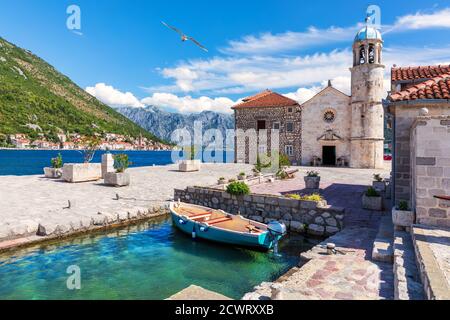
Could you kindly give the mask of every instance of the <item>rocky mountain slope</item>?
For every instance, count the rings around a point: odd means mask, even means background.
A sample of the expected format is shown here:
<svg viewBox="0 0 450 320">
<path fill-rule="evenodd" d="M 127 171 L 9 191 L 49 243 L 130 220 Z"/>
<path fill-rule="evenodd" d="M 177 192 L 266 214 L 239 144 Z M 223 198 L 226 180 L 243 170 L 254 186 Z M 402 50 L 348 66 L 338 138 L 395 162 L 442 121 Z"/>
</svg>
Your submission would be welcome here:
<svg viewBox="0 0 450 320">
<path fill-rule="evenodd" d="M 53 67 L 29 51 L 19 48 L 0 37 L 0 144 L 10 134 L 22 133 L 33 139 L 40 137 L 57 142 L 57 133 L 78 133 L 82 135 L 89 135 L 95 133 L 112 133 L 121 134 L 131 137 L 137 137 L 141 135 L 156 142 L 161 140 L 87 93 L 68 78 L 59 72 Z"/>
<path fill-rule="evenodd" d="M 169 142 L 170 140 L 172 132 L 176 129 L 186 128 L 193 134 L 194 121 L 202 121 L 204 130 L 213 129 L 220 129 L 224 137 L 227 129 L 234 129 L 234 116 L 210 111 L 205 111 L 200 113 L 188 114 L 170 113 L 153 106 L 149 106 L 145 108 L 141 108 L 123 107 L 116 110 L 137 124 L 151 132 L 153 134 Z"/>
</svg>

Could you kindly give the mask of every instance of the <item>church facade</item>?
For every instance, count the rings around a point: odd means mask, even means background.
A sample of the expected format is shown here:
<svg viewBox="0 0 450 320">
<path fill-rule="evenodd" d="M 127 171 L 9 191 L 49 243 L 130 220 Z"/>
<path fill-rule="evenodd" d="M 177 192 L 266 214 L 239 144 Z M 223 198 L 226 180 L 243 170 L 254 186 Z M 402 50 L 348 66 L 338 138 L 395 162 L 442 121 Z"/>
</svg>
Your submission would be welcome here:
<svg viewBox="0 0 450 320">
<path fill-rule="evenodd" d="M 355 168 L 382 168 L 384 164 L 384 111 L 382 103 L 384 91 L 383 87 L 384 71 L 385 67 L 382 63 L 382 52 L 383 42 L 380 32 L 374 27 L 367 25 L 358 32 L 353 43 L 353 65 L 350 69 L 351 75 L 351 97 L 333 87 L 330 80 L 328 86 L 309 100 L 300 105 L 295 101 L 269 90 L 245 99 L 239 104 L 234 106 L 236 129 L 261 131 L 266 130 L 270 133 L 270 129 L 279 129 L 280 136 L 279 143 L 280 151 L 288 156 L 293 164 L 303 165 L 347 166 Z M 270 145 L 261 146 L 259 141 L 243 141 L 235 145 L 236 162 L 250 162 L 248 148 L 253 144 L 258 144 L 258 152 L 265 151 Z M 238 152 L 244 148 L 245 152 Z"/>
</svg>

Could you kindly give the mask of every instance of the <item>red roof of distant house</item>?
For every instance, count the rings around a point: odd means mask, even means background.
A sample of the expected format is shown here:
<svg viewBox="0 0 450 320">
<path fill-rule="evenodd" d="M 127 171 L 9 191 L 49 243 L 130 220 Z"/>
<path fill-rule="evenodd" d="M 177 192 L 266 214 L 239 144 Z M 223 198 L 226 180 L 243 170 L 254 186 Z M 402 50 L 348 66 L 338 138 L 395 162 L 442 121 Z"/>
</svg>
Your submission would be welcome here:
<svg viewBox="0 0 450 320">
<path fill-rule="evenodd" d="M 450 65 L 440 65 L 436 66 L 428 66 L 406 67 L 395 67 L 391 69 L 391 82 L 404 81 L 408 81 L 430 79 L 450 72 Z"/>
<path fill-rule="evenodd" d="M 252 107 L 280 107 L 293 106 L 298 105 L 298 102 L 277 93 L 273 92 L 269 90 L 266 90 L 262 92 L 250 97 L 244 98 L 242 103 L 236 105 L 232 107 L 232 109 Z"/>
<path fill-rule="evenodd" d="M 415 85 L 405 90 L 393 93 L 390 95 L 389 99 L 394 102 L 401 101 L 421 100 L 426 99 L 450 99 L 450 72 L 434 77 L 431 79 Z"/>
</svg>

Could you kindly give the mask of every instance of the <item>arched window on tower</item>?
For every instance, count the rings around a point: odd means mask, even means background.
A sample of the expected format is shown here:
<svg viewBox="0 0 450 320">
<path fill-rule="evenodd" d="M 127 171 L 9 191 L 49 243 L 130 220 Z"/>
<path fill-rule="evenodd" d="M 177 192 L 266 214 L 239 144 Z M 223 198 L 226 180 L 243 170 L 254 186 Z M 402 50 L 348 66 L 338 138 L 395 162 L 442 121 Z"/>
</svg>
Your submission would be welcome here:
<svg viewBox="0 0 450 320">
<path fill-rule="evenodd" d="M 359 63 L 361 64 L 365 64 L 366 62 L 366 53 L 365 48 L 366 47 L 362 46 L 360 48 L 360 53 L 359 57 L 360 55 Z"/>
<path fill-rule="evenodd" d="M 375 48 L 373 44 L 370 44 L 369 47 L 369 62 L 370 64 L 374 64 L 375 62 Z"/>
</svg>

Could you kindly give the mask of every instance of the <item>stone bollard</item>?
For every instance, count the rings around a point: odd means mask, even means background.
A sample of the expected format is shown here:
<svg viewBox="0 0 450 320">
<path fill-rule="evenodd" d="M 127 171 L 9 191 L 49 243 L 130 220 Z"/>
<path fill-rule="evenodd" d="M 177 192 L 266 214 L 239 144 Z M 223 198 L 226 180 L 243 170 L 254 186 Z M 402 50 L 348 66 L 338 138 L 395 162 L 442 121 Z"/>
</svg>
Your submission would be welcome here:
<svg viewBox="0 0 450 320">
<path fill-rule="evenodd" d="M 106 153 L 102 155 L 102 161 L 101 165 L 102 177 L 104 179 L 106 175 L 106 173 L 110 172 L 114 172 L 114 159 L 112 154 L 110 153 Z"/>
</svg>

